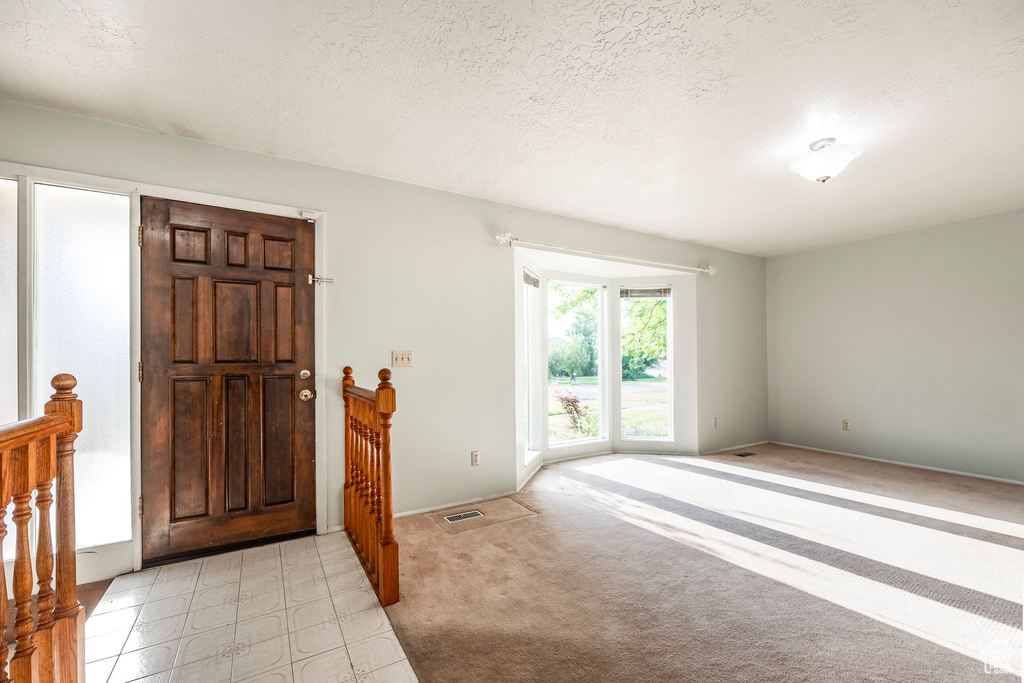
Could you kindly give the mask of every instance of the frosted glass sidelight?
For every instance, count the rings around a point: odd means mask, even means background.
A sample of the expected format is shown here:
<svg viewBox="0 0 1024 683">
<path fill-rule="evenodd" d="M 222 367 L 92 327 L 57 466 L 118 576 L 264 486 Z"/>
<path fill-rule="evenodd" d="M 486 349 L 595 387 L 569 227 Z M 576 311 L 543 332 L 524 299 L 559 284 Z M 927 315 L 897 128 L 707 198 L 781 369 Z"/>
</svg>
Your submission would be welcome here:
<svg viewBox="0 0 1024 683">
<path fill-rule="evenodd" d="M 84 403 L 83 430 L 76 443 L 76 528 L 78 548 L 131 540 L 130 427 L 130 383 L 132 379 L 130 352 L 130 201 L 127 196 L 38 184 L 34 194 L 35 224 L 35 284 L 36 298 L 33 414 L 41 413 L 43 404 L 53 392 L 49 383 L 54 374 L 67 371 L 78 378 L 77 394 Z"/>
</svg>

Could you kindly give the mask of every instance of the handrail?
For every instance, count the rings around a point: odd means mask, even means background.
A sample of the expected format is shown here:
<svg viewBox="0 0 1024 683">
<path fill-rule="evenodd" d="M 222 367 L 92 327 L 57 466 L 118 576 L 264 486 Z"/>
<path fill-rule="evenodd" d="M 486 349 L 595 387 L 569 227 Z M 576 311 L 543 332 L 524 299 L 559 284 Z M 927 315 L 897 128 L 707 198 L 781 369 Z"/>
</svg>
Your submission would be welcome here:
<svg viewBox="0 0 1024 683">
<path fill-rule="evenodd" d="M 82 427 L 82 403 L 72 391 L 78 382 L 70 374 L 59 374 L 50 382 L 55 391 L 45 406 L 45 416 L 0 426 L 0 598 L 0 628 L 7 629 L 8 595 L 2 545 L 7 533 L 8 507 L 13 500 L 14 510 L 10 518 L 17 528 L 13 585 L 16 618 L 13 630 L 16 646 L 8 674 L 8 651 L 0 649 L 0 683 L 84 683 L 84 612 L 77 598 L 74 487 L 74 443 Z M 32 502 L 33 494 L 38 524 L 35 564 L 38 590 L 34 603 L 39 620 L 34 621 L 32 614 L 33 569 L 28 526 L 33 515 Z M 56 543 L 51 528 L 50 509 L 56 499 Z"/>
<path fill-rule="evenodd" d="M 394 537 L 391 456 L 391 418 L 396 409 L 395 391 L 390 382 L 391 370 L 384 368 L 378 374 L 380 383 L 375 391 L 355 386 L 351 367 L 344 367 L 343 394 L 345 406 L 345 456 L 344 527 L 382 605 L 386 606 L 398 602 L 398 545 Z"/>
<path fill-rule="evenodd" d="M 51 414 L 7 424 L 0 426 L 0 452 L 12 450 L 47 437 L 56 435 L 66 430 L 70 424 L 70 418 L 61 414 Z"/>
<path fill-rule="evenodd" d="M 376 405 L 376 392 L 372 390 L 351 385 L 351 386 L 344 386 L 344 393 L 345 395 L 368 403 L 372 405 Z"/>
</svg>

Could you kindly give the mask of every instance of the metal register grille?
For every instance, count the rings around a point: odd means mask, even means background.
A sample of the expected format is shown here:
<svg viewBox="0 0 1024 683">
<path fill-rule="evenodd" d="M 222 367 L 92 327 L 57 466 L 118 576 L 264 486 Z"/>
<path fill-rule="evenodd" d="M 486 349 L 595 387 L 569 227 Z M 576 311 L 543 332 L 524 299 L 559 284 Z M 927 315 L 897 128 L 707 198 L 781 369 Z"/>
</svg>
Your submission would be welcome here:
<svg viewBox="0 0 1024 683">
<path fill-rule="evenodd" d="M 446 516 L 444 518 L 448 523 L 452 523 L 466 520 L 484 516 L 483 514 L 477 510 L 470 511 Z"/>
</svg>

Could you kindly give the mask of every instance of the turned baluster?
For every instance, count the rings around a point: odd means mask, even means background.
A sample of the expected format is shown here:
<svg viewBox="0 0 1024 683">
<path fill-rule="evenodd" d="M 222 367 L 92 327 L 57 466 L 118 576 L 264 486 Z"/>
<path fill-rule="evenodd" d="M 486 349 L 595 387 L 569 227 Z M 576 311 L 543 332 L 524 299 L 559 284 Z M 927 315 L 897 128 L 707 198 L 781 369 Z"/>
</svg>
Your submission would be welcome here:
<svg viewBox="0 0 1024 683">
<path fill-rule="evenodd" d="M 39 522 L 36 564 L 36 570 L 38 590 L 36 599 L 38 618 L 35 641 L 39 654 L 39 674 L 41 683 L 52 683 L 55 678 L 55 666 L 53 633 L 52 629 L 54 621 L 53 617 L 54 595 L 52 576 L 54 563 L 50 513 L 53 497 L 51 492 L 53 480 L 56 475 L 56 445 L 54 437 L 50 437 L 41 443 L 37 453 L 36 471 L 37 485 L 36 505 Z"/>
<path fill-rule="evenodd" d="M 38 441 L 11 450 L 10 455 L 14 509 L 12 519 L 16 526 L 16 545 L 13 583 L 16 615 L 14 629 L 17 646 L 11 662 L 11 677 L 17 683 L 39 680 L 33 675 L 36 670 L 36 648 L 33 641 L 33 619 L 31 611 L 31 602 L 33 577 L 29 538 L 28 523 L 32 516 L 31 505 L 32 493 L 36 483 L 35 465 Z"/>
<path fill-rule="evenodd" d="M 367 543 L 370 550 L 367 554 L 367 566 L 370 572 L 370 581 L 377 583 L 377 468 L 378 464 L 377 455 L 377 431 L 374 422 L 374 408 L 371 404 L 370 411 L 370 427 L 367 436 L 367 450 L 370 456 L 370 487 L 367 493 Z"/>
<path fill-rule="evenodd" d="M 373 549 L 370 545 L 370 499 L 373 483 L 373 456 L 370 451 L 370 404 L 365 401 L 359 401 L 362 406 L 362 420 L 359 426 L 359 440 L 362 445 L 362 492 L 360 498 L 362 508 L 359 514 L 359 528 L 362 541 L 362 551 L 369 562 Z"/>
<path fill-rule="evenodd" d="M 352 430 L 353 446 L 353 461 L 355 476 L 353 487 L 353 531 L 356 544 L 356 550 L 361 554 L 365 548 L 362 533 L 362 505 L 363 485 L 365 479 L 362 460 L 362 443 L 361 432 L 362 402 L 354 397 L 352 406 L 353 410 Z"/>
<path fill-rule="evenodd" d="M 358 535 L 357 498 L 360 479 L 360 474 L 357 461 L 358 457 L 357 424 L 356 416 L 358 408 L 357 401 L 350 397 L 349 409 L 350 413 L 347 429 L 349 452 L 349 465 L 351 472 L 352 481 L 349 491 L 349 498 L 347 508 L 347 513 L 349 517 L 346 521 L 346 525 L 349 535 L 358 550 Z"/>
<path fill-rule="evenodd" d="M 381 443 L 380 455 L 381 459 L 380 481 L 381 501 L 381 533 L 378 552 L 378 596 L 383 606 L 396 603 L 399 599 L 398 572 L 398 546 L 394 536 L 392 489 L 391 448 L 391 418 L 396 409 L 395 391 L 390 381 L 392 372 L 385 368 L 379 372 L 380 383 L 376 392 L 380 423 Z"/>
<path fill-rule="evenodd" d="M 4 456 L 3 465 L 0 469 L 0 479 L 2 479 L 2 488 L 0 488 L 0 524 L 0 586 L 2 586 L 2 595 L 0 595 L 0 635 L 6 635 L 6 626 L 8 615 L 8 595 L 4 560 L 2 551 L 3 543 L 7 535 L 7 508 L 11 500 L 11 477 L 7 469 L 10 460 Z M 6 637 L 0 640 L 3 645 L 0 655 L 0 683 L 9 683 L 10 679 L 7 672 L 8 652 Z"/>
<path fill-rule="evenodd" d="M 382 455 L 381 448 L 382 440 L 380 428 L 380 417 L 379 413 L 375 408 L 374 413 L 373 448 L 374 456 L 374 489 L 371 516 L 371 524 L 373 531 L 373 536 L 370 547 L 374 550 L 370 554 L 372 558 L 372 565 L 375 581 L 378 577 L 378 548 L 381 536 L 381 512 L 382 508 L 381 483 Z"/>
<path fill-rule="evenodd" d="M 345 389 L 355 384 L 352 374 L 353 369 L 347 365 L 343 370 L 344 374 L 342 386 L 344 405 L 345 444 L 344 448 L 345 460 L 344 464 L 345 470 L 345 482 L 343 492 L 343 521 L 344 527 L 351 535 L 352 525 L 352 508 L 351 503 L 353 479 L 352 447 L 351 398 L 345 394 Z"/>
<path fill-rule="evenodd" d="M 50 385 L 56 390 L 45 406 L 46 414 L 63 414 L 70 419 L 71 427 L 57 436 L 56 471 L 57 540 L 56 569 L 56 603 L 53 614 L 54 650 L 56 654 L 57 679 L 62 683 L 84 683 L 84 611 L 77 598 L 76 571 L 74 468 L 75 441 L 82 428 L 82 403 L 73 392 L 78 381 L 70 374 L 61 374 L 54 377 Z"/>
<path fill-rule="evenodd" d="M 362 482 L 362 475 L 360 457 L 359 424 L 359 401 L 353 397 L 351 405 L 352 416 L 351 425 L 353 482 L 351 490 L 351 508 L 352 520 L 350 528 L 357 553 L 361 551 L 360 524 L 359 512 L 361 507 L 359 498 Z"/>
</svg>

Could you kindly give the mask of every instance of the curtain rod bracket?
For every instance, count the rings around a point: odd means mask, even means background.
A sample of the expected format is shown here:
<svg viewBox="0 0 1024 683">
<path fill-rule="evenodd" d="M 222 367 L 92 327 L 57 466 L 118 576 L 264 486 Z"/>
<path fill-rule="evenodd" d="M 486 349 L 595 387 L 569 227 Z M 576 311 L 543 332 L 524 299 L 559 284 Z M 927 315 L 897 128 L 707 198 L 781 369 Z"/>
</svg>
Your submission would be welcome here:
<svg viewBox="0 0 1024 683">
<path fill-rule="evenodd" d="M 501 245 L 507 244 L 511 247 L 514 247 L 515 243 L 519 241 L 518 238 L 513 237 L 510 231 L 495 235 L 495 240 Z"/>
</svg>

